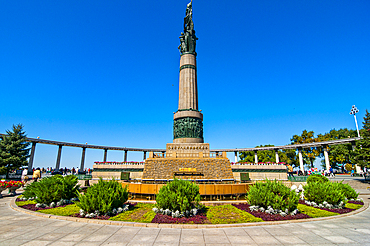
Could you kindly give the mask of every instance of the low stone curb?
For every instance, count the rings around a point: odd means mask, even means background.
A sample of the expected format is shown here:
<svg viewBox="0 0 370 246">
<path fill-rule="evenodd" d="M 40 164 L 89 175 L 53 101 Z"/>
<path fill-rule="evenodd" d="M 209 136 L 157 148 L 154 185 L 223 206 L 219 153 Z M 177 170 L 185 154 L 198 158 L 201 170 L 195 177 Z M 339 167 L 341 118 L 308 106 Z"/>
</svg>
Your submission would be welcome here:
<svg viewBox="0 0 370 246">
<path fill-rule="evenodd" d="M 61 216 L 45 214 L 28 210 L 17 206 L 15 203 L 16 197 L 10 201 L 10 207 L 14 210 L 25 213 L 27 214 L 45 218 L 56 219 L 77 222 L 97 224 L 107 225 L 128 226 L 137 227 L 160 228 L 194 229 L 220 228 L 239 227 L 244 227 L 257 226 L 272 225 L 285 224 L 306 222 L 319 221 L 340 218 L 349 216 L 354 215 L 361 212 L 365 210 L 369 207 L 369 203 L 365 201 L 363 207 L 349 213 L 326 217 L 304 219 L 292 220 L 261 222 L 242 223 L 236 224 L 176 224 L 169 224 L 147 223 L 116 221 L 103 220 L 82 218 L 74 217 Z"/>
</svg>

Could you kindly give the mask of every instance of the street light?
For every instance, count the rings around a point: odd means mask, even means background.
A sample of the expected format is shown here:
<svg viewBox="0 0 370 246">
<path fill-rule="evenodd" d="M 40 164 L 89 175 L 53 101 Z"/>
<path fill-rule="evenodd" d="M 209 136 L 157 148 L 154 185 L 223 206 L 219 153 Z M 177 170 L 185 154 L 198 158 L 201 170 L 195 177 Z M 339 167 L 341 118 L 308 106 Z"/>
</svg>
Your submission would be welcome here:
<svg viewBox="0 0 370 246">
<path fill-rule="evenodd" d="M 356 117 L 356 113 L 360 112 L 359 111 L 355 105 L 353 105 L 350 112 L 351 116 L 353 113 L 356 125 L 357 133 L 358 133 L 358 137 L 360 137 L 360 135 L 358 127 L 357 119 Z"/>
</svg>

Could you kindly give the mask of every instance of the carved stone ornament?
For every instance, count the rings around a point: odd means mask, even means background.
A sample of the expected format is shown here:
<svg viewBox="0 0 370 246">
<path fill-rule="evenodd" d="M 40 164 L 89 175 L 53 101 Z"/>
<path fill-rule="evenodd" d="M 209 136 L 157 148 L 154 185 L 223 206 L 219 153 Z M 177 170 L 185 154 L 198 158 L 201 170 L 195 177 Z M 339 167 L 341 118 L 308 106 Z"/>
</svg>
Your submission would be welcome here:
<svg viewBox="0 0 370 246">
<path fill-rule="evenodd" d="M 201 119 L 197 118 L 185 117 L 187 118 L 182 118 L 174 120 L 174 126 L 173 131 L 174 135 L 174 139 L 179 138 L 198 138 L 203 139 L 203 124 Z"/>
</svg>

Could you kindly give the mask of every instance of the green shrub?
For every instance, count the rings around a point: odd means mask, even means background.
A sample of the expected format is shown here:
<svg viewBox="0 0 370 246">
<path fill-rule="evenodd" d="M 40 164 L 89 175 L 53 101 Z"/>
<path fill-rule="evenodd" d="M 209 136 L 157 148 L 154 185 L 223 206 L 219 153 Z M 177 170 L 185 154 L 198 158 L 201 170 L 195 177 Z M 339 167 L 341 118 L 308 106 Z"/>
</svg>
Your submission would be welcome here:
<svg viewBox="0 0 370 246">
<path fill-rule="evenodd" d="M 316 174 L 311 174 L 307 179 L 307 184 L 314 182 L 320 182 L 322 183 L 329 182 L 329 179 L 326 177 L 322 175 Z"/>
<path fill-rule="evenodd" d="M 321 183 L 323 182 L 312 182 L 305 186 L 304 187 L 304 193 L 305 199 L 309 201 L 313 201 L 318 204 L 321 204 L 325 201 L 330 204 L 335 205 L 339 205 L 340 202 L 345 202 L 345 196 L 343 191 L 342 191 L 340 183 L 327 182 Z"/>
<path fill-rule="evenodd" d="M 152 209 L 156 206 L 154 204 L 150 204 L 138 203 L 137 205 L 132 208 L 128 211 L 126 211 L 115 216 L 110 218 L 109 220 L 118 221 L 128 221 L 133 222 L 150 223 L 154 218 L 156 214 Z"/>
<path fill-rule="evenodd" d="M 37 212 L 48 214 L 50 214 L 62 216 L 68 216 L 73 215 L 79 212 L 80 208 L 75 204 L 71 204 L 64 207 L 50 208 L 52 209 L 38 210 Z"/>
<path fill-rule="evenodd" d="M 207 216 L 207 217 L 213 225 L 214 224 L 223 224 L 240 223 L 257 222 L 264 221 L 260 218 L 257 218 L 254 216 L 250 214 L 231 205 L 219 205 L 221 206 L 216 206 L 208 207 Z"/>
<path fill-rule="evenodd" d="M 339 187 L 342 191 L 344 195 L 347 199 L 357 199 L 358 197 L 358 193 L 348 184 L 344 184 L 342 183 L 343 181 L 339 183 L 338 182 Z"/>
<path fill-rule="evenodd" d="M 175 179 L 169 183 L 161 188 L 157 196 L 156 195 L 156 200 L 158 208 L 169 209 L 173 211 L 177 210 L 181 212 L 192 209 L 194 206 L 198 206 L 200 199 L 199 186 L 189 181 Z"/>
<path fill-rule="evenodd" d="M 87 213 L 92 213 L 97 210 L 101 213 L 106 214 L 111 212 L 115 208 L 121 207 L 127 201 L 128 197 L 128 190 L 127 185 L 124 189 L 121 184 L 116 181 L 117 180 L 103 181 L 101 177 L 98 183 L 88 188 L 85 195 L 80 194 L 79 199 L 81 201 L 76 204 Z"/>
<path fill-rule="evenodd" d="M 279 209 L 283 211 L 287 210 L 291 212 L 296 209 L 298 204 L 299 198 L 297 194 L 293 191 L 292 191 L 282 183 L 275 180 L 273 181 L 267 180 L 264 182 L 258 182 L 253 186 L 250 189 L 246 197 L 246 198 L 251 205 L 263 207 L 266 209 L 270 206 L 274 209 Z"/>
<path fill-rule="evenodd" d="M 311 217 L 314 218 L 321 217 L 325 217 L 339 215 L 338 213 L 331 212 L 323 210 L 309 206 L 303 205 L 304 204 L 299 204 L 298 206 L 298 210 L 302 213 L 306 214 Z"/>
<path fill-rule="evenodd" d="M 36 203 L 42 203 L 49 204 L 52 202 L 57 202 L 61 200 L 61 199 L 65 199 L 70 200 L 70 199 L 78 196 L 79 185 L 77 185 L 78 181 L 77 177 L 73 175 L 66 176 L 64 177 L 60 175 L 56 175 L 41 179 L 37 182 L 34 182 L 29 185 L 25 187 L 25 191 L 22 193 L 23 197 L 28 198 L 36 197 Z"/>
</svg>

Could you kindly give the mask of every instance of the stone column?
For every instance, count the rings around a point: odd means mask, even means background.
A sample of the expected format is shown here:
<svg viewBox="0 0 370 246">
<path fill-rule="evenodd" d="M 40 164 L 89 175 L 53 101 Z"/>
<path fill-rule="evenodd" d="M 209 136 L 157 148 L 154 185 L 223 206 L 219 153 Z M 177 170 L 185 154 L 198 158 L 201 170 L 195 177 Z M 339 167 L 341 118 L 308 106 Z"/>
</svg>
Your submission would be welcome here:
<svg viewBox="0 0 370 246">
<path fill-rule="evenodd" d="M 278 150 L 275 150 L 276 163 L 277 163 L 281 162 L 279 161 L 279 157 Z"/>
<path fill-rule="evenodd" d="M 143 160 L 146 160 L 146 151 L 144 151 L 143 154 Z"/>
<path fill-rule="evenodd" d="M 31 153 L 29 158 L 28 167 L 28 174 L 32 174 L 33 163 L 34 159 L 36 144 L 36 142 L 32 142 Z"/>
<path fill-rule="evenodd" d="M 107 160 L 107 153 L 108 149 L 104 149 L 104 155 L 103 162 L 106 162 Z"/>
<path fill-rule="evenodd" d="M 124 152 L 124 162 L 127 162 L 127 155 L 128 151 L 126 149 Z"/>
<path fill-rule="evenodd" d="M 301 148 L 298 148 L 299 162 L 301 171 L 302 171 L 303 174 L 304 172 L 304 167 L 303 163 L 302 150 Z"/>
<path fill-rule="evenodd" d="M 203 136 L 203 114 L 199 111 L 198 106 L 197 78 L 196 63 L 196 53 L 185 53 L 181 55 L 180 64 L 179 87 L 179 98 L 178 111 L 174 115 L 174 143 L 204 143 Z"/>
<path fill-rule="evenodd" d="M 330 168 L 330 164 L 329 159 L 327 146 L 325 144 L 324 149 L 324 153 L 326 168 L 326 169 L 328 172 Z"/>
<path fill-rule="evenodd" d="M 80 170 L 83 171 L 84 169 L 85 157 L 86 147 L 83 147 L 82 150 L 81 162 L 80 166 Z"/>
<path fill-rule="evenodd" d="M 258 164 L 258 158 L 257 151 L 254 151 L 255 163 L 256 164 Z"/>
<path fill-rule="evenodd" d="M 58 170 L 60 169 L 61 153 L 62 151 L 62 145 L 59 145 L 58 153 L 56 162 L 56 166 L 55 169 Z"/>
<path fill-rule="evenodd" d="M 237 163 L 238 161 L 238 152 L 236 151 L 234 152 L 235 156 L 235 161 L 233 162 Z"/>
<path fill-rule="evenodd" d="M 180 64 L 179 87 L 179 102 L 178 109 L 191 109 L 198 110 L 198 103 L 197 82 L 196 59 L 196 55 L 194 54 L 189 53 L 181 55 Z"/>
</svg>

